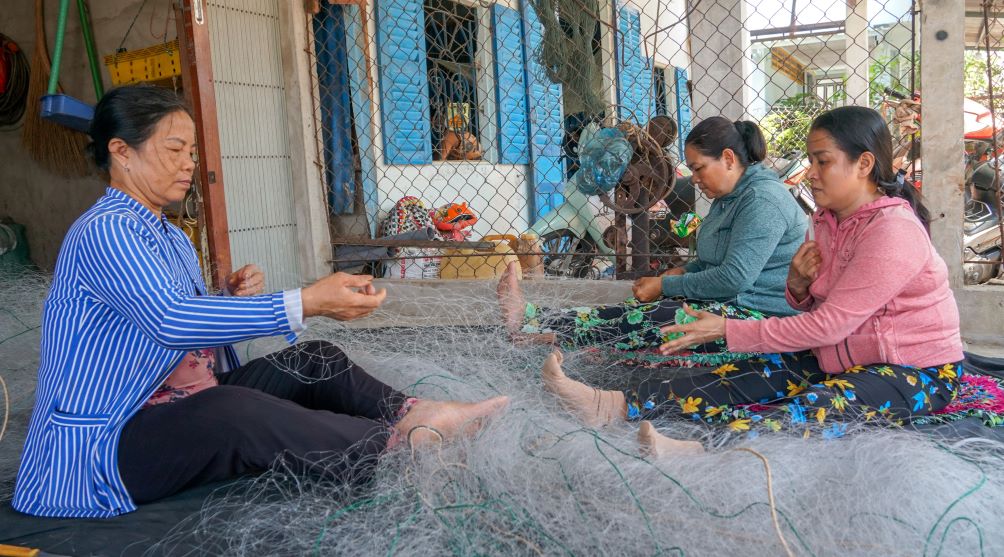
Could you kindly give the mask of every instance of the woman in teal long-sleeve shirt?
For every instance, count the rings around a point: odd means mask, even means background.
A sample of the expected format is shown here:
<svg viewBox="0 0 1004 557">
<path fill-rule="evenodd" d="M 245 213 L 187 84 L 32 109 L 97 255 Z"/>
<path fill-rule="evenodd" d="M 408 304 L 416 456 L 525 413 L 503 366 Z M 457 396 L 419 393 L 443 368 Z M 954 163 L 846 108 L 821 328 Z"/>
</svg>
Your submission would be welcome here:
<svg viewBox="0 0 1004 557">
<path fill-rule="evenodd" d="M 712 343 L 668 358 L 657 355 L 654 348 L 667 341 L 659 327 L 688 320 L 682 303 L 731 318 L 753 318 L 797 314 L 784 299 L 785 282 L 792 257 L 805 238 L 807 217 L 775 174 L 761 165 L 766 153 L 766 141 L 756 124 L 747 121 L 733 122 L 721 117 L 712 117 L 697 125 L 685 140 L 685 159 L 693 174 L 693 182 L 713 204 L 697 232 L 697 258 L 658 277 L 641 278 L 633 284 L 635 297 L 620 305 L 552 310 L 546 310 L 524 302 L 514 271 L 507 272 L 499 284 L 500 301 L 510 332 L 539 340 L 557 342 L 567 347 L 596 345 L 611 346 L 631 360 L 672 365 L 711 365 L 745 356 L 728 353 L 722 343 Z"/>
</svg>

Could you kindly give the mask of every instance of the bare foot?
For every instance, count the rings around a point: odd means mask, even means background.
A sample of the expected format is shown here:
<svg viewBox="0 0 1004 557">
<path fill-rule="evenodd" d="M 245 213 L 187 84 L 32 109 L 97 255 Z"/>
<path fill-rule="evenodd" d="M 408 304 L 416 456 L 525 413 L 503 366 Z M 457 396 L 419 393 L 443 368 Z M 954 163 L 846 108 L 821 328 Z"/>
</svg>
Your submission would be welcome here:
<svg viewBox="0 0 1004 557">
<path fill-rule="evenodd" d="M 412 446 L 421 446 L 440 441 L 448 441 L 457 437 L 474 435 L 480 428 L 484 419 L 498 413 L 508 405 L 509 399 L 505 395 L 472 403 L 445 401 L 419 400 L 395 426 L 402 436 L 410 442 Z"/>
<path fill-rule="evenodd" d="M 507 329 L 511 334 L 519 333 L 526 306 L 526 301 L 520 289 L 518 263 L 510 261 L 500 279 L 497 288 L 498 301 L 501 308 L 504 322 Z"/>
<path fill-rule="evenodd" d="M 545 359 L 542 374 L 545 389 L 554 394 L 559 398 L 563 406 L 590 427 L 601 427 L 617 420 L 625 420 L 627 415 L 627 406 L 624 394 L 618 391 L 608 391 L 600 390 L 570 379 L 565 375 L 561 367 L 563 356 L 560 351 L 556 350 Z"/>
<path fill-rule="evenodd" d="M 643 455 L 659 458 L 657 457 L 673 454 L 697 454 L 705 452 L 703 447 L 699 442 L 675 440 L 660 434 L 649 421 L 641 421 L 638 433 L 638 439 Z"/>
</svg>

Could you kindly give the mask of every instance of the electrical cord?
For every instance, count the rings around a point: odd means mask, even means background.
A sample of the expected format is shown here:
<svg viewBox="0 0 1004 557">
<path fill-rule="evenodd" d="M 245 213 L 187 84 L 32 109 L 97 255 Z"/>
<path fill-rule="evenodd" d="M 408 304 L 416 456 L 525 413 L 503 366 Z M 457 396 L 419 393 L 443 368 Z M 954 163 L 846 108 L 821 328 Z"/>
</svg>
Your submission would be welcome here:
<svg viewBox="0 0 1004 557">
<path fill-rule="evenodd" d="M 20 121 L 25 112 L 29 83 L 29 64 L 22 49 L 14 41 L 0 32 L 0 65 L 7 67 L 7 77 L 5 86 L 0 94 L 0 126 L 4 127 L 13 126 Z"/>
</svg>

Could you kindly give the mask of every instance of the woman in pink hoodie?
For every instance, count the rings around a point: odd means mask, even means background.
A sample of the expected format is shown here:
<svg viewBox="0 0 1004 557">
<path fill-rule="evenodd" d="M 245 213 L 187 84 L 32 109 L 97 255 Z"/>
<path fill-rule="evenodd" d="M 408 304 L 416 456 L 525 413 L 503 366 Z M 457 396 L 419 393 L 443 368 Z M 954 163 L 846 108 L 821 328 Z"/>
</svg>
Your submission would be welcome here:
<svg viewBox="0 0 1004 557">
<path fill-rule="evenodd" d="M 601 425 L 617 419 L 639 420 L 673 412 L 711 423 L 724 423 L 737 432 L 763 427 L 772 430 L 821 424 L 825 435 L 841 436 L 849 419 L 884 420 L 895 423 L 942 409 L 954 398 L 963 359 L 958 310 L 948 283 L 947 266 L 931 245 L 927 229 L 928 215 L 915 189 L 892 169 L 892 138 L 880 114 L 868 108 L 849 106 L 826 112 L 813 121 L 807 143 L 811 167 L 807 175 L 818 207 L 809 236 L 793 258 L 787 281 L 786 300 L 802 314 L 754 321 L 735 320 L 687 308 L 694 321 L 661 329 L 678 336 L 660 348 L 667 355 L 690 346 L 724 338 L 731 352 L 761 352 L 764 356 L 749 361 L 727 363 L 700 375 L 686 376 L 675 373 L 620 391 L 600 391 L 567 378 L 561 370 L 561 354 L 552 354 L 544 365 L 544 385 L 590 425 Z M 646 421 L 639 437 L 652 452 L 698 446 L 662 438 Z"/>
</svg>

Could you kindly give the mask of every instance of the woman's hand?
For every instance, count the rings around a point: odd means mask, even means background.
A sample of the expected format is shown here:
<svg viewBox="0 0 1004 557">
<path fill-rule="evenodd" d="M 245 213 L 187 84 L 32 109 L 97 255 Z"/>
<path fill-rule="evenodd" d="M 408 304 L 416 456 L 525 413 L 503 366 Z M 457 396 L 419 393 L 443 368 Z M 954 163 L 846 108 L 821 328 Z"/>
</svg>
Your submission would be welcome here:
<svg viewBox="0 0 1004 557">
<path fill-rule="evenodd" d="M 233 296 L 253 296 L 262 294 L 264 292 L 265 280 L 264 274 L 258 266 L 250 264 L 239 269 L 228 276 L 226 280 L 227 289 Z"/>
<path fill-rule="evenodd" d="M 677 325 L 669 325 L 661 327 L 661 332 L 665 334 L 670 333 L 683 333 L 683 336 L 662 344 L 659 348 L 660 353 L 664 355 L 670 355 L 690 346 L 698 345 L 724 338 L 726 322 L 726 318 L 707 312 L 693 310 L 688 304 L 684 304 L 683 309 L 689 315 L 697 319 L 693 322 Z"/>
<path fill-rule="evenodd" d="M 661 277 L 642 277 L 635 281 L 632 288 L 633 294 L 636 299 L 642 302 L 651 302 L 658 299 L 662 296 L 662 281 Z"/>
<path fill-rule="evenodd" d="M 802 244 L 794 256 L 790 265 L 787 281 L 787 286 L 790 292 L 799 300 L 804 300 L 808 294 L 809 285 L 817 278 L 822 261 L 822 257 L 818 245 L 815 241 L 808 241 Z"/>
<path fill-rule="evenodd" d="M 684 267 L 674 267 L 676 268 L 669 269 L 663 272 L 659 275 L 660 277 L 671 276 L 681 276 L 687 273 Z"/>
<path fill-rule="evenodd" d="M 338 272 L 321 279 L 301 291 L 304 318 L 318 315 L 344 321 L 364 317 L 374 311 L 386 297 L 386 289 L 376 290 L 372 283 L 374 277 L 367 275 L 354 275 Z"/>
</svg>

